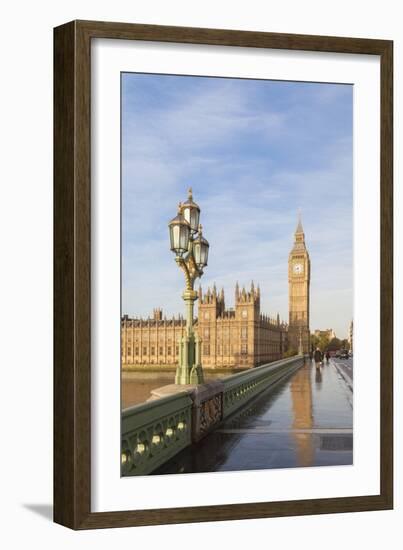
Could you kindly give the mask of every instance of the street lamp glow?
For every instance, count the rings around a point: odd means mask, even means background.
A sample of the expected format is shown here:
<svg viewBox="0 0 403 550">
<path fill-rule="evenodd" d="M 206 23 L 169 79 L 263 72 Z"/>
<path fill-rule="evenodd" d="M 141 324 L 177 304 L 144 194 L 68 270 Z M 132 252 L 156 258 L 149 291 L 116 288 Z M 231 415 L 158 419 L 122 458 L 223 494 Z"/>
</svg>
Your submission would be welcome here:
<svg viewBox="0 0 403 550">
<path fill-rule="evenodd" d="M 170 236 L 171 249 L 176 255 L 175 261 L 184 273 L 186 286 L 182 296 L 186 306 L 186 325 L 184 334 L 179 341 L 179 361 L 175 378 L 175 384 L 201 384 L 204 380 L 201 362 L 201 341 L 198 335 L 193 331 L 193 318 L 194 304 L 198 296 L 194 289 L 194 280 L 202 276 L 203 270 L 207 265 L 209 248 L 209 243 L 202 235 L 202 228 L 199 224 L 200 214 L 200 208 L 193 200 L 192 190 L 190 187 L 187 202 L 179 204 L 177 216 L 168 224 Z"/>
</svg>

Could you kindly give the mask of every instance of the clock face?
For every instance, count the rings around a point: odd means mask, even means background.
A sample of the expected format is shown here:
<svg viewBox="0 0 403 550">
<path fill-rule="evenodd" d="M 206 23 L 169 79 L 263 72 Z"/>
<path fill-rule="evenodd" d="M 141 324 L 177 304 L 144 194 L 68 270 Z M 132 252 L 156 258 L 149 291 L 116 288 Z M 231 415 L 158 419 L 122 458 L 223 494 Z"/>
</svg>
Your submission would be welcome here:
<svg viewBox="0 0 403 550">
<path fill-rule="evenodd" d="M 301 263 L 297 263 L 293 265 L 293 270 L 295 274 L 301 274 L 303 271 L 303 265 Z"/>
</svg>

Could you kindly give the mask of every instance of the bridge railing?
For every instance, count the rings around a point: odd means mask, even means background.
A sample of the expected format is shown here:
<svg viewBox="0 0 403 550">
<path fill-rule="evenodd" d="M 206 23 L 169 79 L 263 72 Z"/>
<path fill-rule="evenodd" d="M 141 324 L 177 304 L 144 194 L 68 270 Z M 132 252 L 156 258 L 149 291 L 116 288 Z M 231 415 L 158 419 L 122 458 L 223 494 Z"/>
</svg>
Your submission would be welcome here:
<svg viewBox="0 0 403 550">
<path fill-rule="evenodd" d="M 122 410 L 122 426 L 121 467 L 122 475 L 144 475 L 151 472 L 167 461 L 192 442 L 192 431 L 191 426 L 193 401 L 187 390 L 157 400 L 148 402 Z"/>
<path fill-rule="evenodd" d="M 298 369 L 303 363 L 303 356 L 295 356 L 287 359 L 284 359 L 243 372 L 223 379 L 222 381 L 224 389 L 223 394 L 223 418 L 227 417 L 265 389 L 278 381 L 283 377 L 290 374 L 294 370 Z"/>
<path fill-rule="evenodd" d="M 173 394 L 122 410 L 122 421 L 121 471 L 123 476 L 144 475 L 151 473 L 193 442 L 199 441 L 203 437 L 216 428 L 218 424 L 239 409 L 264 390 L 278 382 L 282 378 L 289 375 L 302 366 L 304 362 L 304 356 L 296 356 L 284 359 L 212 382 L 197 386 L 184 387 L 172 386 Z"/>
</svg>

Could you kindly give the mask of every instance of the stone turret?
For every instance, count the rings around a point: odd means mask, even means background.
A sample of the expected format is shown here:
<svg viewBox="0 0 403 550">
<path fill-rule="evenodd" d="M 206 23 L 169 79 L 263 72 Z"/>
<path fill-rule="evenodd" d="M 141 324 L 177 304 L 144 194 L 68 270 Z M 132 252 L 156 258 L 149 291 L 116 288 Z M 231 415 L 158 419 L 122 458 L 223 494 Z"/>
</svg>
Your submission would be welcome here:
<svg viewBox="0 0 403 550">
<path fill-rule="evenodd" d="M 163 317 L 163 313 L 161 308 L 154 308 L 153 313 L 153 320 L 157 321 L 161 321 Z"/>
<path fill-rule="evenodd" d="M 198 293 L 199 301 L 199 311 L 210 311 L 209 319 L 223 315 L 225 311 L 225 302 L 224 289 L 222 288 L 218 293 L 215 282 L 211 290 L 209 286 L 207 290 L 204 294 L 200 285 Z"/>
<path fill-rule="evenodd" d="M 250 290 L 247 290 L 244 286 L 240 291 L 238 286 L 236 287 L 235 298 L 235 309 L 237 313 L 237 318 L 245 320 L 258 320 L 260 317 L 260 290 L 255 288 L 253 281 L 251 283 Z"/>
<path fill-rule="evenodd" d="M 260 288 L 255 289 L 254 284 L 252 280 L 250 290 L 246 290 L 244 286 L 240 292 L 239 288 L 238 283 L 236 284 L 235 293 L 235 304 L 242 303 L 252 303 L 250 304 L 260 303 Z"/>
</svg>

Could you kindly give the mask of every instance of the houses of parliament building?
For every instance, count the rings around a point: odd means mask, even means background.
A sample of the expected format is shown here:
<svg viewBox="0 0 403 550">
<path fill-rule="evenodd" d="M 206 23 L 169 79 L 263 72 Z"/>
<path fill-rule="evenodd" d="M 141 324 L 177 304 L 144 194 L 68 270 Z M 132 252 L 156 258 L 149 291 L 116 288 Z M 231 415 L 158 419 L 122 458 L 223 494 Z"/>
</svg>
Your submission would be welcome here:
<svg viewBox="0 0 403 550">
<path fill-rule="evenodd" d="M 310 262 L 301 221 L 299 219 L 295 234 L 294 242 L 288 261 L 289 305 L 289 317 L 288 324 L 280 320 L 279 315 L 274 318 L 262 313 L 260 309 L 260 288 L 252 283 L 249 289 L 235 287 L 235 307 L 226 309 L 224 290 L 218 292 L 215 286 L 203 293 L 200 286 L 198 296 L 198 316 L 194 324 L 194 328 L 202 342 L 202 367 L 207 368 L 249 368 L 281 359 L 286 352 L 309 352 L 309 306 Z M 174 366 L 178 363 L 179 349 L 178 341 L 185 329 L 186 322 L 182 316 L 167 318 L 163 316 L 162 309 L 156 308 L 148 319 L 134 318 L 124 315 L 121 321 L 121 347 L 123 368 L 132 368 L 136 366 Z"/>
</svg>

